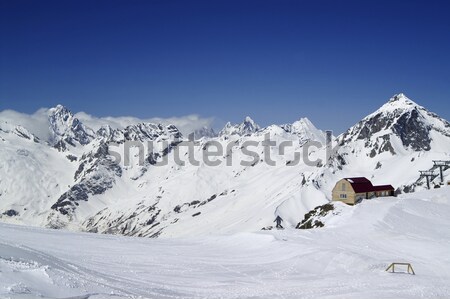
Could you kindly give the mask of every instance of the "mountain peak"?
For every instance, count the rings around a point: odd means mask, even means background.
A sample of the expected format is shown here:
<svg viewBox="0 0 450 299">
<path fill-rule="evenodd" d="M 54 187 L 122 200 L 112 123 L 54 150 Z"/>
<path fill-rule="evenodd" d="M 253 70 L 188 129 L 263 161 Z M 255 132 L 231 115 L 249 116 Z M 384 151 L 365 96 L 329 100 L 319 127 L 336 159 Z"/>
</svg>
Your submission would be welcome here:
<svg viewBox="0 0 450 299">
<path fill-rule="evenodd" d="M 243 122 L 246 123 L 250 123 L 255 124 L 254 120 L 249 116 L 246 116 Z"/>
<path fill-rule="evenodd" d="M 371 144 L 374 146 L 373 151 L 370 155 L 372 157 L 378 153 L 385 151 L 390 151 L 394 153 L 394 148 L 390 142 L 391 135 L 397 136 L 401 141 L 404 148 L 411 149 L 415 151 L 429 151 L 431 148 L 431 142 L 438 139 L 437 134 L 432 138 L 431 131 L 443 135 L 445 139 L 450 136 L 450 126 L 448 122 L 437 115 L 430 112 L 410 99 L 402 93 L 393 96 L 386 104 L 385 104 L 373 113 L 367 116 L 341 136 L 342 143 L 358 140 L 365 140 L 365 147 L 368 148 Z"/>
<path fill-rule="evenodd" d="M 409 99 L 404 93 L 399 93 L 394 95 L 393 95 L 389 101 L 394 101 L 404 99 L 410 100 Z"/>
<path fill-rule="evenodd" d="M 53 145 L 58 147 L 61 151 L 66 147 L 60 142 L 64 141 L 73 146 L 75 146 L 74 140 L 83 145 L 89 143 L 93 138 L 94 132 L 90 129 L 85 127 L 73 114 L 69 109 L 62 105 L 58 104 L 58 105 L 48 110 L 48 119 L 50 127 L 50 135 L 51 133 L 50 141 Z"/>
<path fill-rule="evenodd" d="M 321 142 L 325 142 L 325 133 L 315 127 L 313 123 L 307 118 L 303 117 L 296 121 L 291 124 L 285 124 L 280 126 L 285 132 L 293 134 L 298 136 L 303 141 L 312 140 Z"/>
<path fill-rule="evenodd" d="M 384 111 L 391 111 L 399 109 L 405 110 L 409 110 L 416 107 L 419 107 L 419 105 L 410 99 L 403 93 L 399 93 L 391 97 L 388 102 L 383 105 L 379 110 Z"/>
<path fill-rule="evenodd" d="M 260 129 L 259 125 L 255 123 L 253 119 L 248 116 L 246 116 L 244 120 L 239 126 L 239 128 L 240 132 L 244 133 L 244 135 L 256 132 L 257 131 Z"/>
<path fill-rule="evenodd" d="M 236 135 L 243 136 L 251 134 L 256 132 L 260 130 L 260 126 L 257 124 L 255 122 L 251 117 L 247 116 L 246 116 L 241 124 L 237 124 L 233 125 L 229 122 L 227 123 L 223 129 L 219 132 L 219 136 L 228 135 Z"/>
<path fill-rule="evenodd" d="M 58 104 L 54 107 L 49 109 L 49 113 L 50 115 L 61 114 L 66 114 L 71 116 L 73 115 L 71 111 L 66 107 L 60 104 Z"/>
<path fill-rule="evenodd" d="M 53 108 L 59 110 L 64 110 L 62 109 L 68 110 L 65 106 L 61 104 L 58 104 Z"/>
<path fill-rule="evenodd" d="M 306 117 L 303 117 L 301 118 L 297 121 L 292 124 L 303 124 L 309 126 L 314 126 L 312 122 Z"/>
<path fill-rule="evenodd" d="M 396 94 L 389 99 L 388 103 L 398 103 L 409 104 L 413 104 L 417 105 L 416 103 L 409 98 L 403 93 L 398 93 L 400 94 Z"/>
</svg>

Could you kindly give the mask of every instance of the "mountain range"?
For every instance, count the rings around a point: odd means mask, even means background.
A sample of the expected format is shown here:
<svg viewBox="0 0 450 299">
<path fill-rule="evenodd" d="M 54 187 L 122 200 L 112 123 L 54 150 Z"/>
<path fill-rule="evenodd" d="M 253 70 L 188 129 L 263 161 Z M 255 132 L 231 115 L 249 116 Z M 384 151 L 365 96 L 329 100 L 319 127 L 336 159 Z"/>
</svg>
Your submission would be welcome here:
<svg viewBox="0 0 450 299">
<path fill-rule="evenodd" d="M 223 234 L 272 228 L 275 217 L 281 216 L 284 226 L 295 227 L 307 212 L 329 201 L 334 184 L 342 177 L 366 176 L 375 184 L 392 184 L 398 193 L 415 191 L 425 188 L 425 181 L 419 177 L 419 171 L 432 168 L 434 160 L 450 160 L 450 123 L 401 94 L 397 94 L 381 107 L 338 136 L 332 136 L 332 144 L 325 146 L 326 134 L 314 126 L 306 117 L 293 123 L 261 127 L 248 116 L 239 124 L 228 123 L 217 133 L 207 127 L 194 131 L 196 141 L 184 136 L 176 126 L 153 123 L 135 123 L 118 129 L 107 124 L 96 129 L 88 127 L 66 107 L 59 105 L 46 111 L 46 135 L 33 133 L 34 128 L 19 125 L 12 120 L 0 120 L 0 221 L 37 226 L 101 233 L 154 237 L 194 236 L 215 233 Z M 213 165 L 205 156 L 210 151 L 215 152 Z M 265 143 L 269 135 L 274 145 L 268 147 Z M 441 180 L 437 176 L 431 184 L 438 185 Z M 198 160 L 198 165 L 190 164 L 189 159 Z M 444 174 L 446 181 L 450 175 L 448 169 Z M 177 157 L 182 159 L 185 163 L 177 163 Z M 320 144 L 311 145 L 312 140 Z"/>
</svg>

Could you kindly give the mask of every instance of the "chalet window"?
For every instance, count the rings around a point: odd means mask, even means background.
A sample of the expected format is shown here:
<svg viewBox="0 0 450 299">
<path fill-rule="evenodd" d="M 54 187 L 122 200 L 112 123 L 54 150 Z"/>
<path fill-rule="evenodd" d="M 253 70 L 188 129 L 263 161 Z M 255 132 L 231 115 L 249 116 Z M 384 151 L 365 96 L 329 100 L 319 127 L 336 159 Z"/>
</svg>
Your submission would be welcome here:
<svg viewBox="0 0 450 299">
<path fill-rule="evenodd" d="M 344 183 L 342 183 L 342 191 L 346 191 L 346 184 Z"/>
<path fill-rule="evenodd" d="M 347 195 L 345 194 L 340 194 L 340 198 L 344 198 L 343 199 L 347 198 Z"/>
</svg>

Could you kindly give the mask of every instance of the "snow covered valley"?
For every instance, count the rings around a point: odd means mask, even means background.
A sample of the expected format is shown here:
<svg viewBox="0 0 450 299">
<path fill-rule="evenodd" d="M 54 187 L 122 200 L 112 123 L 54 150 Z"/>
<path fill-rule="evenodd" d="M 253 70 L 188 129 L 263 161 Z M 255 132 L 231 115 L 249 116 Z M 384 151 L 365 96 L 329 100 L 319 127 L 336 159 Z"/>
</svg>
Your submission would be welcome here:
<svg viewBox="0 0 450 299">
<path fill-rule="evenodd" d="M 439 189 L 401 195 L 396 198 L 380 198 L 366 201 L 356 206 L 336 205 L 336 215 L 325 217 L 325 227 L 307 230 L 289 229 L 185 238 L 160 238 L 154 239 L 74 232 L 5 224 L 0 224 L 0 298 L 268 298 L 450 298 L 450 188 L 445 186 Z M 412 264 L 416 275 L 404 273 L 391 273 L 384 271 L 391 262 L 407 262 Z"/>
</svg>

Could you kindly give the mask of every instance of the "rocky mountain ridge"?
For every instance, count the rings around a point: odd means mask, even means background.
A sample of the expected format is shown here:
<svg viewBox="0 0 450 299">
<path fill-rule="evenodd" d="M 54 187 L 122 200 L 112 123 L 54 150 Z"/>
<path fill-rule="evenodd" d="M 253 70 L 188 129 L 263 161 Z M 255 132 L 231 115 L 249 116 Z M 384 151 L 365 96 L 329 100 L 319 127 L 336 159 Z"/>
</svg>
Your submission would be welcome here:
<svg viewBox="0 0 450 299">
<path fill-rule="evenodd" d="M 305 117 L 294 123 L 261 128 L 249 116 L 240 124 L 227 123 L 217 135 L 206 127 L 197 141 L 188 140 L 174 125 L 139 123 L 120 129 L 104 126 L 95 131 L 84 125 L 66 108 L 60 105 L 48 111 L 49 140 L 39 139 L 23 127 L 0 121 L 0 157 L 2 161 L 0 191 L 0 221 L 95 232 L 154 237 L 164 237 L 253 230 L 271 226 L 274 218 L 279 215 L 285 220 L 284 226 L 295 227 L 307 212 L 328 202 L 335 182 L 342 177 L 365 176 L 379 184 L 393 184 L 400 192 L 425 187 L 417 181 L 418 170 L 429 168 L 433 159 L 449 159 L 450 137 L 450 126 L 448 122 L 410 100 L 403 93 L 393 97 L 379 109 L 366 117 L 334 140 L 335 151 L 327 161 L 324 147 L 310 149 L 307 158 L 318 162 L 310 163 L 296 159 L 308 140 L 325 141 L 325 133 L 317 128 Z M 212 166 L 204 158 L 213 141 L 223 148 L 214 156 L 219 165 Z M 263 144 L 267 133 L 277 144 L 268 150 Z M 257 142 L 250 154 L 244 150 L 247 141 Z M 154 148 L 141 150 L 139 144 L 146 145 L 150 142 Z M 291 142 L 291 146 L 280 148 L 282 143 Z M 189 159 L 198 160 L 198 165 L 190 164 Z M 127 149 L 127 142 L 133 142 L 134 146 Z M 177 163 L 177 157 L 188 163 Z M 125 153 L 128 149 L 129 153 L 125 164 Z"/>
</svg>

